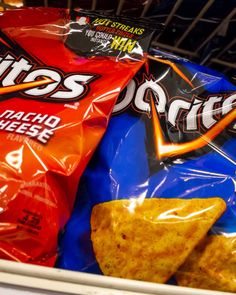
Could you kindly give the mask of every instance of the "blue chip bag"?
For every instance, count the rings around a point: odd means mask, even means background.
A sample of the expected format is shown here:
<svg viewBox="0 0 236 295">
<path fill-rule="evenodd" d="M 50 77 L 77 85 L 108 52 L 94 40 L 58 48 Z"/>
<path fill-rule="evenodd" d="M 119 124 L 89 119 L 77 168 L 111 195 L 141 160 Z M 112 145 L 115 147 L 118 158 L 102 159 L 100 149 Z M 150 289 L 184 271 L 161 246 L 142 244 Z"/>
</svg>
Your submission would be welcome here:
<svg viewBox="0 0 236 295">
<path fill-rule="evenodd" d="M 227 284 L 236 273 L 232 274 L 232 265 L 226 265 L 228 271 L 222 272 L 222 266 L 226 262 L 218 257 L 218 269 L 212 272 L 214 262 L 202 266 L 203 271 L 192 274 L 192 269 L 202 269 L 199 264 L 201 253 L 208 255 L 208 249 L 201 249 L 198 259 L 189 259 L 201 242 L 212 237 L 222 236 L 226 239 L 236 236 L 235 172 L 236 164 L 236 128 L 235 117 L 236 87 L 221 75 L 207 68 L 193 64 L 188 61 L 160 51 L 153 50 L 145 65 L 122 93 L 116 105 L 107 131 L 80 182 L 76 205 L 72 216 L 60 240 L 60 255 L 58 266 L 66 269 L 162 283 L 167 282 L 173 283 L 173 276 L 181 270 L 181 265 L 185 262 L 182 276 L 176 276 L 178 284 L 187 286 L 232 291 L 236 290 L 236 286 Z M 228 264 L 236 260 L 236 245 L 230 244 L 232 248 L 228 248 Z M 205 277 L 198 281 L 194 276 Z M 221 274 L 221 279 L 216 278 L 216 273 Z"/>
</svg>

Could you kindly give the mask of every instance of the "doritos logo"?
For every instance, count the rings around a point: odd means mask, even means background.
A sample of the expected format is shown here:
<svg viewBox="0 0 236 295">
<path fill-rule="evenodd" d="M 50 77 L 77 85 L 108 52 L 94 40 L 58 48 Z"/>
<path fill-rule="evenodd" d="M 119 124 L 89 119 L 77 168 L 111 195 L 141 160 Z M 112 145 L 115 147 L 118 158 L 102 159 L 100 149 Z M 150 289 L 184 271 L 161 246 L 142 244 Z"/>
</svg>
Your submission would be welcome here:
<svg viewBox="0 0 236 295">
<path fill-rule="evenodd" d="M 53 68 L 39 68 L 35 67 L 35 64 L 25 57 L 16 58 L 11 54 L 9 53 L 4 56 L 0 56 L 0 70 L 1 82 L 0 95 L 14 93 L 20 91 L 23 96 L 27 96 L 29 98 L 39 98 L 45 100 L 67 102 L 70 100 L 78 100 L 88 93 L 88 83 L 92 81 L 95 77 L 95 75 L 79 74 L 70 74 L 66 75 L 60 71 Z"/>
<path fill-rule="evenodd" d="M 236 132 L 236 124 L 232 124 L 236 118 L 236 109 L 234 109 L 236 101 L 236 93 L 232 91 L 230 95 L 218 94 L 212 94 L 207 97 L 202 98 L 193 93 L 189 98 L 178 96 L 170 97 L 165 87 L 151 76 L 147 78 L 145 74 L 140 81 L 133 79 L 129 84 L 123 94 L 118 101 L 114 109 L 113 114 L 120 113 L 130 107 L 137 113 L 147 114 L 151 119 L 153 130 L 153 135 L 156 157 L 159 159 L 169 157 L 179 156 L 207 146 L 214 145 L 212 141 L 226 129 Z M 169 138 L 170 134 L 163 129 L 161 122 L 163 119 L 165 122 L 164 126 L 170 130 L 175 130 L 176 133 L 181 133 L 180 139 L 176 141 Z M 187 83 L 192 87 L 195 87 L 191 83 Z M 188 82 L 186 77 L 184 82 Z"/>
<path fill-rule="evenodd" d="M 236 101 L 236 93 L 233 93 L 229 96 L 213 94 L 208 96 L 207 99 L 202 99 L 194 95 L 188 99 L 178 96 L 172 98 L 166 93 L 166 89 L 159 83 L 152 79 L 145 80 L 140 84 L 133 79 L 126 88 L 126 92 L 121 100 L 119 100 L 114 109 L 113 113 L 119 113 L 124 111 L 127 107 L 131 106 L 136 112 L 150 114 L 151 112 L 150 97 L 149 92 L 151 92 L 153 97 L 156 110 L 160 117 L 164 117 L 170 125 L 184 132 L 194 132 L 204 130 L 208 130 L 216 124 L 219 120 L 221 118 L 232 110 Z M 236 123 L 232 128 L 236 131 Z"/>
<path fill-rule="evenodd" d="M 25 98 L 38 100 L 46 102 L 59 102 L 66 103 L 65 106 L 70 106 L 69 102 L 77 101 L 85 96 L 89 91 L 89 83 L 99 76 L 88 73 L 66 73 L 56 68 L 46 66 L 42 62 L 30 55 L 16 43 L 0 32 L 0 101 L 16 97 L 25 99 Z M 12 140 L 16 140 L 12 133 L 19 134 L 15 137 L 25 135 L 36 140 L 41 144 L 47 144 L 54 134 L 61 121 L 60 117 L 51 114 L 38 112 L 17 111 L 12 109 L 4 109 L 0 111 L 0 131 L 4 131 L 9 133 L 8 138 Z"/>
<path fill-rule="evenodd" d="M 4 38 L 0 38 L 2 52 L 5 53 L 0 55 L 0 91 L 1 99 L 11 97 L 11 95 L 17 93 L 21 96 L 27 98 L 61 102 L 76 101 L 85 96 L 89 90 L 89 83 L 94 80 L 98 76 L 93 74 L 73 73 L 65 73 L 58 69 L 42 65 L 32 58 L 21 48 L 15 44 L 11 46 L 11 44 L 5 35 Z M 21 53 L 16 57 L 15 52 Z"/>
<path fill-rule="evenodd" d="M 214 148 L 214 144 L 212 142 L 227 126 L 235 120 L 236 116 L 236 109 L 231 110 L 228 114 L 219 121 L 204 134 L 202 134 L 197 138 L 188 142 L 182 143 L 176 143 L 166 142 L 162 130 L 160 122 L 157 111 L 156 112 L 154 101 L 152 97 L 150 99 L 152 118 L 154 133 L 154 138 L 155 150 L 157 158 L 159 159 L 167 157 L 173 157 L 182 155 L 204 147 L 204 146 L 209 145 Z"/>
</svg>

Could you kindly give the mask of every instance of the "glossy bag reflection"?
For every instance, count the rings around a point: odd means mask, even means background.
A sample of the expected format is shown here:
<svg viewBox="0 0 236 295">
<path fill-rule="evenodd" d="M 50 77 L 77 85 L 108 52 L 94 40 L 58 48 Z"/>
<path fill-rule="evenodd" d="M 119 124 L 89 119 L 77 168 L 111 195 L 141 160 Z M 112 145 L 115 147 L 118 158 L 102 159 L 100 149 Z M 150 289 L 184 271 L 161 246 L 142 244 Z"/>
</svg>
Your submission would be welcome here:
<svg viewBox="0 0 236 295">
<path fill-rule="evenodd" d="M 97 56 L 97 51 L 90 47 L 94 54 L 89 58 L 84 55 L 79 55 L 70 48 L 67 41 L 74 33 L 70 25 L 78 20 L 71 20 L 71 15 L 67 10 L 48 8 L 30 8 L 7 11 L 0 14 L 0 78 L 1 82 L 0 91 L 1 98 L 0 107 L 0 258 L 52 266 L 57 256 L 57 240 L 59 231 L 62 230 L 71 213 L 79 179 L 96 146 L 101 138 L 107 126 L 111 112 L 119 93 L 144 63 L 145 51 L 140 50 L 139 58 L 135 58 L 128 53 L 121 59 L 115 54 L 109 57 L 105 54 Z M 92 14 L 87 19 L 86 26 L 78 29 L 82 36 L 87 28 L 96 31 L 96 24 L 91 24 Z M 80 38 L 80 34 L 76 34 L 75 38 Z M 78 17 L 81 11 L 77 11 Z"/>
<path fill-rule="evenodd" d="M 107 131 L 88 167 L 82 177 L 78 193 L 76 206 L 61 241 L 61 254 L 58 265 L 63 268 L 157 282 L 167 282 L 172 275 L 171 283 L 176 282 L 173 277 L 181 271 L 182 275 L 189 266 L 181 270 L 181 264 L 185 263 L 203 239 L 213 236 L 235 236 L 235 133 L 233 104 L 236 88 L 220 74 L 163 52 L 154 51 L 148 62 L 139 72 L 119 98 Z M 188 280 L 176 278 L 179 284 L 189 286 Z M 210 288 L 207 284 L 203 286 L 196 283 L 194 287 Z M 211 285 L 211 289 L 217 289 L 217 285 Z M 185 273 L 193 278 L 194 274 Z M 208 273 L 206 281 L 210 278 Z"/>
</svg>

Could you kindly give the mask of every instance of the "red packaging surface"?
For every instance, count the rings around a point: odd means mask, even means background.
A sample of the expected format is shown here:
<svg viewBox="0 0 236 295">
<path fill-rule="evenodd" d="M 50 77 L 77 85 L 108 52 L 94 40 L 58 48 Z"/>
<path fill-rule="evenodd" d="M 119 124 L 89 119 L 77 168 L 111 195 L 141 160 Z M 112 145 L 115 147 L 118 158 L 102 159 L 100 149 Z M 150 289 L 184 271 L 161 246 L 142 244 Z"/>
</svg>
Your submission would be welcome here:
<svg viewBox="0 0 236 295">
<path fill-rule="evenodd" d="M 57 255 L 57 240 L 59 231 L 63 228 L 70 215 L 79 179 L 96 146 L 105 131 L 111 111 L 120 92 L 143 64 L 145 54 L 142 52 L 141 57 L 137 59 L 137 52 L 131 52 L 135 48 L 140 50 L 138 43 L 127 50 L 122 49 L 114 54 L 96 56 L 96 47 L 93 55 L 80 55 L 66 43 L 69 35 L 70 41 L 73 30 L 70 26 L 71 21 L 68 11 L 61 9 L 47 9 L 40 8 L 8 11 L 0 14 L 0 152 L 0 258 L 51 266 L 54 265 Z M 82 19 L 88 23 L 81 22 L 85 27 L 85 35 L 90 30 L 96 33 L 97 15 L 93 20 L 90 16 Z M 99 31 L 101 39 L 88 40 L 103 45 L 108 35 L 101 35 L 103 28 L 99 19 Z M 123 32 L 119 28 L 118 35 Z M 77 33 L 76 38 L 81 37 Z M 91 26 L 92 20 L 95 25 Z"/>
</svg>

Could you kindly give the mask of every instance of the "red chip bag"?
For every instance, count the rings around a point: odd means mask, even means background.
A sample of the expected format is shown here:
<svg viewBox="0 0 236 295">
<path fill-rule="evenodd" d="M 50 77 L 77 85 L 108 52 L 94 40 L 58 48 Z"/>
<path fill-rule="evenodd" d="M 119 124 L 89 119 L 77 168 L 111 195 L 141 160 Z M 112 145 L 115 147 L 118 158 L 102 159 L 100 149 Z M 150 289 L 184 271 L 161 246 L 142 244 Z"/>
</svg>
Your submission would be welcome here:
<svg viewBox="0 0 236 295">
<path fill-rule="evenodd" d="M 71 213 L 79 179 L 94 150 L 105 131 L 111 111 L 120 92 L 143 64 L 151 31 L 142 23 L 133 25 L 129 20 L 116 19 L 84 12 L 79 10 L 71 12 L 61 9 L 39 8 L 35 9 L 23 9 L 4 12 L 0 16 L 0 163 L 0 258 L 51 266 L 54 265 L 57 255 L 57 240 L 59 231 L 63 228 Z"/>
</svg>

